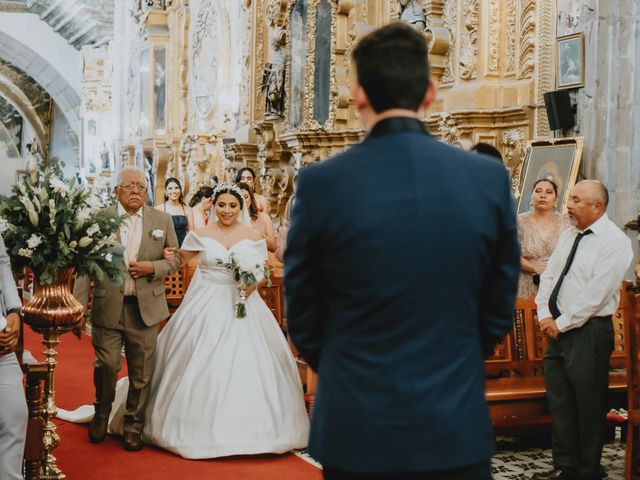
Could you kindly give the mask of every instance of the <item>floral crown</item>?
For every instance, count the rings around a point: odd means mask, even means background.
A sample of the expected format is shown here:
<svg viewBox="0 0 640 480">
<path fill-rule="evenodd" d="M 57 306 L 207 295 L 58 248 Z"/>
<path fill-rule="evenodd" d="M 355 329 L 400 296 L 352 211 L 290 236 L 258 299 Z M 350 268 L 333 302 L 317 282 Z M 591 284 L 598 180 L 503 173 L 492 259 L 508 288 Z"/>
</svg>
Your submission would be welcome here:
<svg viewBox="0 0 640 480">
<path fill-rule="evenodd" d="M 240 198 L 243 206 L 244 204 L 244 195 L 240 187 L 233 183 L 226 182 L 218 184 L 214 190 L 213 197 L 216 198 L 219 194 L 230 191 L 236 193 Z"/>
</svg>

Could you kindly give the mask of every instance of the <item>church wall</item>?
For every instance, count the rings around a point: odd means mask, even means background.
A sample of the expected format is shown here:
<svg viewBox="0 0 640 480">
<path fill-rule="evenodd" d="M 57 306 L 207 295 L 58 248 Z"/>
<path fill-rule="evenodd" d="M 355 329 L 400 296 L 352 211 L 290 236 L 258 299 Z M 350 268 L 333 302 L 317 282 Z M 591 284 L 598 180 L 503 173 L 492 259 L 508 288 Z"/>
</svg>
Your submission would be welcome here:
<svg viewBox="0 0 640 480">
<path fill-rule="evenodd" d="M 640 64 L 640 5 L 634 0 L 621 0 L 617 2 L 603 2 L 592 0 L 586 1 L 561 1 L 558 5 L 558 35 L 583 31 L 585 38 L 585 87 L 577 91 L 572 97 L 577 107 L 577 125 L 574 133 L 585 137 L 581 175 L 585 178 L 598 179 L 608 186 L 611 196 L 608 214 L 617 225 L 622 226 L 631 220 L 637 218 L 640 208 L 640 132 L 636 126 L 640 120 L 640 70 L 634 66 Z M 626 229 L 637 248 L 637 231 Z"/>
<path fill-rule="evenodd" d="M 429 42 L 431 73 L 440 86 L 438 98 L 423 120 L 439 139 L 466 148 L 479 141 L 492 143 L 502 152 L 517 191 L 527 142 L 551 137 L 542 94 L 556 88 L 554 57 L 556 35 L 584 31 L 587 53 L 585 87 L 571 93 L 578 108 L 578 127 L 564 134 L 585 137 L 581 176 L 601 179 L 612 189 L 611 217 L 622 225 L 638 213 L 640 165 L 632 161 L 640 136 L 631 126 L 639 111 L 633 94 L 640 78 L 631 66 L 638 60 L 637 33 L 638 5 L 632 0 L 621 0 L 619 11 L 607 2 L 567 0 L 230 0 L 172 0 L 163 11 L 132 2 L 116 2 L 115 35 L 107 55 L 113 64 L 108 106 L 86 110 L 108 111 L 115 125 L 123 124 L 108 143 L 116 168 L 129 163 L 144 165 L 156 179 L 156 199 L 160 199 L 164 178 L 177 175 L 190 193 L 214 176 L 233 180 L 236 170 L 248 164 L 259 174 L 258 189 L 270 199 L 271 214 L 277 221 L 291 197 L 295 175 L 305 165 L 322 160 L 359 141 L 364 136 L 349 92 L 355 76 L 349 55 L 358 39 L 371 29 L 396 20 L 404 21 L 424 32 Z M 159 46 L 166 52 L 165 91 L 166 125 L 159 129 L 149 125 L 158 96 L 157 71 L 151 51 Z M 563 27 L 557 16 L 574 15 L 573 24 Z M 328 86 L 327 96 L 319 95 Z"/>
</svg>

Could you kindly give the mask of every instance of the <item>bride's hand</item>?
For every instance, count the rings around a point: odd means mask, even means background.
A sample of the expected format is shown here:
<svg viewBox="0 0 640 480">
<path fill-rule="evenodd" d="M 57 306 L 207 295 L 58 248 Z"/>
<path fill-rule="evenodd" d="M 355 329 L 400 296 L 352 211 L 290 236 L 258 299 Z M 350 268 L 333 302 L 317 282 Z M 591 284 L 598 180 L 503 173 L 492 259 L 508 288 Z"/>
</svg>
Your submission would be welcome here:
<svg viewBox="0 0 640 480">
<path fill-rule="evenodd" d="M 239 291 L 244 290 L 245 294 L 245 298 L 249 298 L 249 297 L 256 289 L 256 287 L 254 286 L 247 286 L 249 287 L 240 288 Z"/>
</svg>

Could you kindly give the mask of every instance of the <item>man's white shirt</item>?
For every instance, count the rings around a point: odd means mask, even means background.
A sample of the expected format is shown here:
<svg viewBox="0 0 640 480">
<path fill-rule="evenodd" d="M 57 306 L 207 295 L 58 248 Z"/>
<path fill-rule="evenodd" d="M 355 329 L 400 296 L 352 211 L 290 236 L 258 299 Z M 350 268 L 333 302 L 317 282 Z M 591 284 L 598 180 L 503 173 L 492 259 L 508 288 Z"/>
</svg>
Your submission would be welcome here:
<svg viewBox="0 0 640 480">
<path fill-rule="evenodd" d="M 588 228 L 593 234 L 584 236 L 578 245 L 573 262 L 565 277 L 558 295 L 557 304 L 561 314 L 556 320 L 557 328 L 562 332 L 581 327 L 592 317 L 611 315 L 618 309 L 620 285 L 633 258 L 633 252 L 630 240 L 605 214 Z M 570 227 L 562 233 L 555 249 L 548 262 L 547 267 L 541 277 L 540 287 L 536 299 L 538 316 L 539 320 L 552 316 L 548 305 L 550 296 L 562 272 L 576 237 L 580 231 L 575 227 Z"/>
<path fill-rule="evenodd" d="M 134 214 L 126 217 L 120 227 L 120 232 L 121 242 L 125 247 L 124 256 L 125 264 L 128 269 L 130 260 L 135 261 L 142 238 L 143 207 L 142 207 Z M 127 273 L 124 277 L 124 295 L 136 295 L 135 282 Z M 118 215 L 128 215 L 120 203 L 117 206 Z M 133 216 L 137 217 L 135 222 L 131 222 Z"/>
</svg>

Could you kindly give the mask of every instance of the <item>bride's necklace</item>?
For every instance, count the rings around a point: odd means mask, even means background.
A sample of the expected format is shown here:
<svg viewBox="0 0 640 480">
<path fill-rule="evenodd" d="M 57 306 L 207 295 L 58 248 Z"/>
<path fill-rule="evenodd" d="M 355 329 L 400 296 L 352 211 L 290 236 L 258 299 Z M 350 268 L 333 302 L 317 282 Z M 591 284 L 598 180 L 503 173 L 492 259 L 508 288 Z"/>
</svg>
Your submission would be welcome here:
<svg viewBox="0 0 640 480">
<path fill-rule="evenodd" d="M 238 226 L 237 222 L 236 224 L 233 228 L 229 229 L 232 230 L 227 234 L 226 235 L 223 233 L 224 231 L 220 226 L 220 224 L 217 225 L 218 230 L 219 230 L 222 237 L 222 238 L 226 240 L 227 239 L 237 230 Z"/>
</svg>

